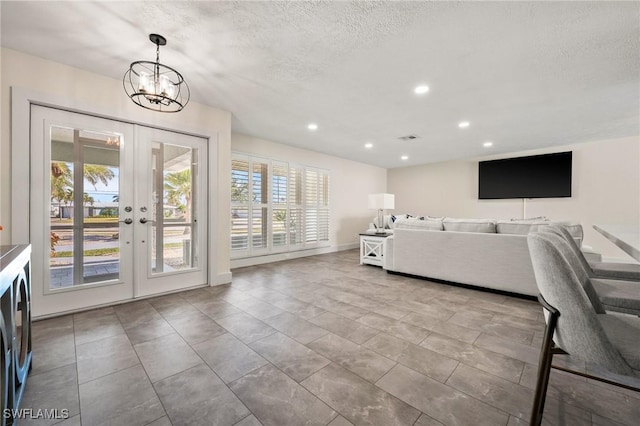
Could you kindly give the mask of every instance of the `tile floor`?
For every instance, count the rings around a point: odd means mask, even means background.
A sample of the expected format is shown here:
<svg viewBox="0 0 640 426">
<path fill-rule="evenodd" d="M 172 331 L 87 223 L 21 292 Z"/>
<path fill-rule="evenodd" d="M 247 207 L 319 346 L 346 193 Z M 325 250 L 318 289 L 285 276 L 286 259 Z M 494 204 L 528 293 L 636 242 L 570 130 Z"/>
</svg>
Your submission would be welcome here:
<svg viewBox="0 0 640 426">
<path fill-rule="evenodd" d="M 358 251 L 349 251 L 235 270 L 233 284 L 185 292 L 33 323 L 34 367 L 28 382 L 23 408 L 68 409 L 71 417 L 59 425 L 175 425 L 409 425 L 424 426 L 447 425 L 524 425 L 529 417 L 543 326 L 541 309 L 536 302 L 388 274 L 379 268 L 358 265 Z M 545 415 L 546 425 L 637 425 L 640 414 L 640 395 L 553 371 Z M 41 421 L 20 423 L 20 425 L 57 423 Z"/>
</svg>

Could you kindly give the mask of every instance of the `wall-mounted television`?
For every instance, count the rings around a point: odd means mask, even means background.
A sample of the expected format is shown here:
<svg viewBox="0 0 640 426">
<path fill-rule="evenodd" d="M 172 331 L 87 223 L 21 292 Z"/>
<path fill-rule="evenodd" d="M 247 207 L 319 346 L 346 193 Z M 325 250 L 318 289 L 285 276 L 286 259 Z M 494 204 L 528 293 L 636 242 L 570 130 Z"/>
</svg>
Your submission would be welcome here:
<svg viewBox="0 0 640 426">
<path fill-rule="evenodd" d="M 521 157 L 479 162 L 479 184 L 478 199 L 548 198 L 571 197 L 572 191 L 572 151 L 558 153 Z"/>
</svg>

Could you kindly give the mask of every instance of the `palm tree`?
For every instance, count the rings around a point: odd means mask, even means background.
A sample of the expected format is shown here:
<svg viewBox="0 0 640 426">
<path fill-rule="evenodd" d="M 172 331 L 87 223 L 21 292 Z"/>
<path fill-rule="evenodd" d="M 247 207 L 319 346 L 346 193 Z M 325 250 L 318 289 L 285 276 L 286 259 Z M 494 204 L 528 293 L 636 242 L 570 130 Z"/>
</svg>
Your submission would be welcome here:
<svg viewBox="0 0 640 426">
<path fill-rule="evenodd" d="M 50 191 L 51 196 L 51 200 L 57 200 L 60 205 L 63 202 L 67 203 L 72 200 L 72 193 L 69 192 L 70 187 L 72 187 L 72 175 L 69 163 L 61 162 L 53 162 L 51 166 L 51 179 L 50 177 L 51 187 Z M 60 207 L 58 217 L 62 219 L 62 210 Z"/>
<path fill-rule="evenodd" d="M 165 183 L 164 187 L 168 203 L 178 207 L 182 205 L 184 199 L 185 211 L 185 216 L 186 222 L 190 222 L 191 218 L 192 181 L 191 176 L 191 169 L 186 169 L 181 171 L 169 173 L 165 176 Z"/>
<path fill-rule="evenodd" d="M 73 174 L 69 163 L 65 162 L 52 162 L 51 169 L 51 199 L 67 205 L 73 201 Z M 96 188 L 97 181 L 101 181 L 106 186 L 109 181 L 115 177 L 114 171 L 106 166 L 98 165 L 84 165 L 84 178 Z M 83 193 L 83 203 L 94 205 L 94 199 L 86 193 Z M 62 211 L 60 208 L 59 213 L 61 219 Z"/>
<path fill-rule="evenodd" d="M 93 206 L 95 201 L 95 199 L 87 193 L 83 193 L 83 204 L 88 204 Z"/>
<path fill-rule="evenodd" d="M 84 177 L 87 181 L 93 185 L 94 189 L 96 189 L 96 185 L 99 181 L 106 185 L 107 185 L 109 181 L 115 177 L 113 170 L 106 166 L 100 165 L 84 164 Z"/>
</svg>

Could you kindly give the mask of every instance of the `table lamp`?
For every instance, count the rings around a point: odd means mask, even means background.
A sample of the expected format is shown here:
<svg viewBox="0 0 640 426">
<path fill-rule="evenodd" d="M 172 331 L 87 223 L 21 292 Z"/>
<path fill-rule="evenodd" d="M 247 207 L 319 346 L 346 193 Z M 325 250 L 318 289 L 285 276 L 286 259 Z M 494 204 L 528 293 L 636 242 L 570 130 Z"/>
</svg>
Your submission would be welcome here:
<svg viewBox="0 0 640 426">
<path fill-rule="evenodd" d="M 378 210 L 378 222 L 377 226 L 376 233 L 385 233 L 383 218 L 383 211 L 386 209 L 395 209 L 395 194 L 380 193 L 378 194 L 370 194 L 368 197 L 368 208 Z"/>
</svg>

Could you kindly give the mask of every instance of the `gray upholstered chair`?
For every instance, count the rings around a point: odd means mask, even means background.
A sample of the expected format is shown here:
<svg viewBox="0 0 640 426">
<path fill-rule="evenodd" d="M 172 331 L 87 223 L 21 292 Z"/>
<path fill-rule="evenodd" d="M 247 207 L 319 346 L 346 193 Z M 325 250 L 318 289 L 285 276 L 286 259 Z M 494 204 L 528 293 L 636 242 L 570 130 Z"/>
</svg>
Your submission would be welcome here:
<svg viewBox="0 0 640 426">
<path fill-rule="evenodd" d="M 625 313 L 640 316 L 640 281 L 629 281 L 597 278 L 584 259 L 576 250 L 577 246 L 572 247 L 571 242 L 557 232 L 558 228 L 548 226 L 539 228 L 539 232 L 547 236 L 557 248 L 564 256 L 576 274 L 578 279 L 583 285 L 586 280 L 590 282 L 589 288 L 594 288 L 602 307 L 607 310 Z"/>
<path fill-rule="evenodd" d="M 536 281 L 540 292 L 539 299 L 545 311 L 546 326 L 540 356 L 536 389 L 530 424 L 536 426 L 541 424 L 551 368 L 556 368 L 586 377 L 640 392 L 639 387 L 613 381 L 581 372 L 551 365 L 555 354 L 568 354 L 582 359 L 615 374 L 640 379 L 640 318 L 625 315 L 607 314 L 598 307 L 597 298 L 588 296 L 592 291 L 589 279 L 581 281 L 562 252 L 558 249 L 549 234 L 539 232 L 530 234 L 527 238 Z"/>
<path fill-rule="evenodd" d="M 572 236 L 567 229 L 560 225 L 550 225 L 546 227 L 540 227 L 539 231 L 547 231 L 556 233 L 564 238 L 570 245 L 572 249 L 580 259 L 580 261 L 585 269 L 596 278 L 628 280 L 635 281 L 640 281 L 640 265 L 627 263 L 603 262 L 599 262 L 589 263 L 580 249 Z"/>
<path fill-rule="evenodd" d="M 607 314 L 599 306 L 589 279 L 581 280 L 572 268 L 570 263 L 556 246 L 551 234 L 538 232 L 530 234 L 527 238 L 533 269 L 540 294 L 538 298 L 545 311 L 546 324 L 538 368 L 538 377 L 530 424 L 536 426 L 541 424 L 551 368 L 556 368 L 586 377 L 640 392 L 640 318 L 623 315 Z M 627 376 L 638 380 L 636 386 L 617 382 L 577 371 L 551 365 L 555 354 L 567 354 L 577 357 L 617 375 Z"/>
</svg>

